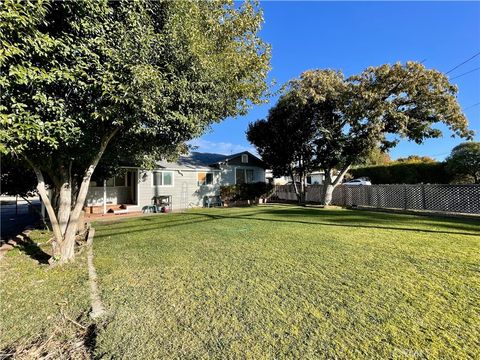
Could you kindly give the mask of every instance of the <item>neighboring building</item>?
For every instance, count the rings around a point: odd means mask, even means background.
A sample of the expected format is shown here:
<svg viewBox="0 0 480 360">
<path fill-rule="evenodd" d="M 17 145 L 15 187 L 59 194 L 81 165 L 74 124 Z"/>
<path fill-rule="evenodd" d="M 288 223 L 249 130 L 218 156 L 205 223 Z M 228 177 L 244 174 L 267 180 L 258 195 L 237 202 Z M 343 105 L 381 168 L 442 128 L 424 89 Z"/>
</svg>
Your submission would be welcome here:
<svg viewBox="0 0 480 360">
<path fill-rule="evenodd" d="M 323 184 L 325 180 L 325 176 L 323 171 L 315 171 L 307 175 L 305 179 L 307 185 L 319 185 Z M 280 177 L 273 177 L 273 174 L 271 170 L 266 170 L 266 177 L 268 182 L 274 185 L 281 185 L 292 184 L 292 180 L 291 177 L 284 176 Z"/>
<path fill-rule="evenodd" d="M 122 212 L 139 211 L 145 206 L 153 204 L 155 197 L 162 196 L 171 197 L 171 208 L 175 210 L 203 206 L 205 197 L 220 195 L 220 186 L 244 183 L 266 182 L 265 167 L 262 161 L 251 153 L 246 151 L 228 156 L 219 154 L 193 152 L 187 156 L 182 156 L 175 162 L 162 161 L 157 163 L 157 168 L 153 170 L 146 170 L 136 167 L 125 167 L 123 174 L 99 184 L 92 182 L 86 200 L 86 205 L 88 212 L 102 213 L 122 207 Z"/>
<path fill-rule="evenodd" d="M 307 185 L 320 185 L 324 183 L 325 179 L 325 175 L 323 171 L 315 171 L 307 175 L 306 179 Z"/>
</svg>

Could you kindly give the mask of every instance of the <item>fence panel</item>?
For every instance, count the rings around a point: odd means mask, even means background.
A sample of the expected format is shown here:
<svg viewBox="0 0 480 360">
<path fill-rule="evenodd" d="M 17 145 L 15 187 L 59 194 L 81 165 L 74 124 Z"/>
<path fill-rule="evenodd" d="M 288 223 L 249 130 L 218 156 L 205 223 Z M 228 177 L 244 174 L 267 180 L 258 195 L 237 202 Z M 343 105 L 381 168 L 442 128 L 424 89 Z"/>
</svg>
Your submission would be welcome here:
<svg viewBox="0 0 480 360">
<path fill-rule="evenodd" d="M 421 210 L 445 212 L 453 212 L 475 214 L 480 214 L 480 184 L 459 185 L 423 184 L 410 185 L 387 185 L 353 186 L 340 185 L 334 189 L 332 204 L 342 206 L 367 206 L 375 208 L 382 208 L 412 210 Z M 310 202 L 322 202 L 323 185 L 312 185 L 307 187 L 306 201 Z M 286 185 L 281 186 L 276 186 L 276 195 L 279 199 L 283 200 L 296 201 L 296 196 L 293 187 Z"/>
</svg>

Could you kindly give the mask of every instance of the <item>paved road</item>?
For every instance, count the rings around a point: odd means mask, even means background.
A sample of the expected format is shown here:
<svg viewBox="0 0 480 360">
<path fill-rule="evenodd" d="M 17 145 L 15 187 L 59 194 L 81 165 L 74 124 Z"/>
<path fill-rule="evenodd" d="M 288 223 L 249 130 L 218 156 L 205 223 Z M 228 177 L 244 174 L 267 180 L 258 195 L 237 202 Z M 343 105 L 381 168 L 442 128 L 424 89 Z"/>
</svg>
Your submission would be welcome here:
<svg viewBox="0 0 480 360">
<path fill-rule="evenodd" d="M 16 207 L 15 202 L 10 200 L 6 202 L 3 198 L 0 203 L 0 239 L 5 240 L 12 236 L 14 236 L 22 231 L 26 226 L 34 224 L 39 219 L 39 215 L 37 213 L 29 211 L 28 203 L 23 200 L 18 200 L 18 207 Z M 36 199 L 31 201 L 35 206 L 40 206 L 40 201 Z"/>
</svg>

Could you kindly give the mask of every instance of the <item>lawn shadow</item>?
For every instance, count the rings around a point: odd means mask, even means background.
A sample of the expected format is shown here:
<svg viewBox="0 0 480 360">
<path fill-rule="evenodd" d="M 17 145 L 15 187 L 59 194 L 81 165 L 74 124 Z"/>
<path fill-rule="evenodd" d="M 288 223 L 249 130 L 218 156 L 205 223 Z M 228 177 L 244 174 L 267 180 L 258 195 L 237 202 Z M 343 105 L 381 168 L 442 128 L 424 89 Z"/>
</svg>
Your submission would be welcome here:
<svg viewBox="0 0 480 360">
<path fill-rule="evenodd" d="M 363 224 L 361 223 L 370 223 L 379 222 L 369 218 L 364 218 L 357 213 L 348 213 L 349 219 L 343 218 L 347 215 L 345 210 L 329 210 L 327 214 L 319 214 L 317 209 L 308 209 L 310 214 L 305 214 L 305 209 L 290 209 L 286 210 L 262 209 L 259 212 L 257 207 L 255 212 L 249 211 L 242 213 L 234 213 L 222 214 L 218 211 L 197 211 L 188 213 L 189 219 L 183 217 L 177 220 L 164 221 L 153 223 L 147 225 L 143 224 L 133 227 L 125 226 L 117 227 L 107 230 L 102 230 L 98 237 L 122 235 L 159 229 L 165 229 L 209 221 L 225 219 L 239 219 L 243 220 L 301 224 L 310 225 L 318 225 L 351 228 L 357 228 L 404 231 L 450 235 L 480 236 L 480 232 L 465 226 L 457 225 L 457 228 L 464 231 L 457 231 L 426 229 L 411 227 L 403 227 Z M 311 221 L 287 218 L 270 218 L 258 217 L 259 214 L 276 216 L 289 215 L 302 216 L 316 220 L 319 218 L 329 220 L 325 221 Z M 385 214 L 380 214 L 383 221 L 392 221 L 399 220 Z M 436 223 L 436 225 L 447 226 L 453 225 L 449 223 L 447 224 Z M 411 220 L 413 216 L 408 216 L 405 221 Z M 115 231 L 120 228 L 125 229 L 125 231 Z M 464 225 L 473 225 L 470 221 Z M 356 219 L 352 222 L 354 216 Z M 370 216 L 376 216 L 376 214 Z"/>
<path fill-rule="evenodd" d="M 27 237 L 27 238 L 20 241 L 17 240 L 17 248 L 21 251 L 40 264 L 49 264 L 48 261 L 50 259 L 51 255 L 42 250 L 38 245 Z"/>
</svg>

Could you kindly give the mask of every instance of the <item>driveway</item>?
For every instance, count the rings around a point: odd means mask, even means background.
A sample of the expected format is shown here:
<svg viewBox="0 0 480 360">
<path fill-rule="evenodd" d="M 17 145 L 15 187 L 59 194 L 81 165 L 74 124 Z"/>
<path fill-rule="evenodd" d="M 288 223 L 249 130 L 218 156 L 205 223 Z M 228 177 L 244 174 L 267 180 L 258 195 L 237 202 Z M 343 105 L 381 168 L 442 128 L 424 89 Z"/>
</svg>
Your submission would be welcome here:
<svg viewBox="0 0 480 360">
<path fill-rule="evenodd" d="M 5 240 L 12 236 L 14 236 L 22 231 L 26 226 L 34 224 L 35 222 L 39 220 L 39 214 L 28 208 L 29 204 L 23 199 L 19 200 L 15 203 L 15 197 L 2 197 L 0 201 L 0 215 L 1 219 L 0 230 L 0 239 Z M 35 198 L 30 200 L 34 205 L 40 207 L 40 202 L 38 198 Z"/>
</svg>

